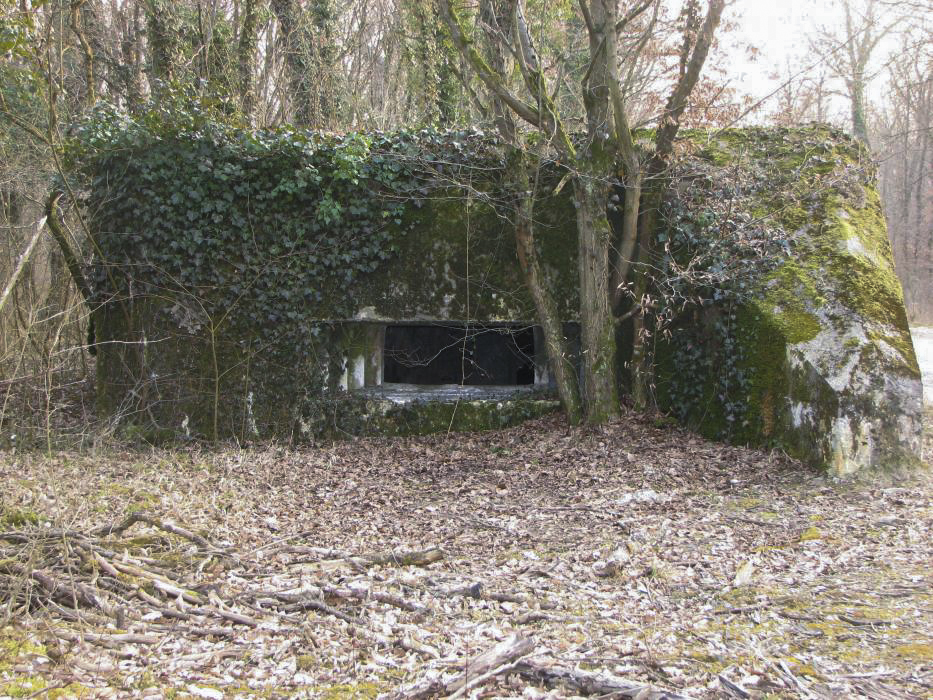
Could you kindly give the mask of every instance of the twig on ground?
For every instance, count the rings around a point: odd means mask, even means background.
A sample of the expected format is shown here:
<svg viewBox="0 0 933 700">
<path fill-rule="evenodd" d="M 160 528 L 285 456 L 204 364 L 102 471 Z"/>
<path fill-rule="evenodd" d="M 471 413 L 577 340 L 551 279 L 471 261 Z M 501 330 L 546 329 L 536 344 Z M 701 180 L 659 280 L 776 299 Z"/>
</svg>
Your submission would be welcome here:
<svg viewBox="0 0 933 700">
<path fill-rule="evenodd" d="M 643 700 L 687 700 L 686 697 L 670 691 L 656 690 L 645 684 L 634 682 L 607 672 L 598 672 L 567 668 L 534 660 L 523 660 L 515 666 L 515 671 L 530 680 L 552 687 L 565 686 L 583 695 L 612 695 L 616 697 Z"/>
<path fill-rule="evenodd" d="M 161 530 L 171 533 L 189 540 L 205 551 L 223 553 L 223 551 L 215 547 L 204 537 L 184 528 L 180 527 L 169 521 L 163 521 L 141 511 L 137 511 L 132 513 L 119 523 L 101 527 L 94 530 L 91 534 L 97 537 L 104 536 L 120 535 L 136 523 L 144 523 Z"/>
<path fill-rule="evenodd" d="M 447 681 L 437 678 L 419 681 L 396 692 L 392 697 L 398 700 L 414 700 L 448 694 L 452 697 L 459 697 L 469 684 L 471 688 L 476 687 L 476 683 L 471 684 L 471 680 L 481 678 L 485 681 L 497 674 L 490 673 L 494 670 L 502 670 L 533 651 L 534 643 L 532 639 L 513 635 L 497 645 L 468 661 L 464 672 Z"/>
</svg>

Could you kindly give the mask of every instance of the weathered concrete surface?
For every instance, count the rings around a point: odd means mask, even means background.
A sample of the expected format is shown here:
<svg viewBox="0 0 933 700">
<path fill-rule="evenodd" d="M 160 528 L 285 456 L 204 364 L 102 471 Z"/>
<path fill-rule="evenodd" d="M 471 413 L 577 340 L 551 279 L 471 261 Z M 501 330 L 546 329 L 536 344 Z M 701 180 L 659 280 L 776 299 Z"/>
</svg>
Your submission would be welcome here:
<svg viewBox="0 0 933 700">
<path fill-rule="evenodd" d="M 908 324 L 902 289 L 895 270 L 870 153 L 844 133 L 818 124 L 807 128 L 724 130 L 700 142 L 709 165 L 694 169 L 699 173 L 686 188 L 688 206 L 702 210 L 733 171 L 742 173 L 730 193 L 734 208 L 754 215 L 749 223 L 736 229 L 738 236 L 765 229 L 784 243 L 786 252 L 766 274 L 746 277 L 748 293 L 730 317 L 727 308 L 702 317 L 707 327 L 721 326 L 723 317 L 735 319 L 734 343 L 713 331 L 699 339 L 711 379 L 699 377 L 706 384 L 699 400 L 676 385 L 686 370 L 682 361 L 668 363 L 673 409 L 684 396 L 694 401 L 687 420 L 702 433 L 744 443 L 775 447 L 838 476 L 871 471 L 901 471 L 921 464 L 922 406 L 921 378 Z M 728 346 L 733 360 L 715 354 Z"/>
<path fill-rule="evenodd" d="M 921 458 L 922 440 L 922 388 L 919 376 L 907 368 L 899 351 L 874 330 L 871 322 L 857 316 L 845 317 L 837 311 L 836 318 L 831 320 L 828 312 L 818 313 L 822 329 L 812 340 L 787 346 L 787 354 L 790 377 L 791 425 L 787 427 L 810 442 L 812 456 L 823 460 L 833 474 L 843 476 L 870 469 L 896 470 L 909 467 Z"/>
<path fill-rule="evenodd" d="M 791 423 L 786 429 L 810 437 L 812 447 L 803 454 L 812 460 L 824 462 L 831 472 L 841 477 L 863 470 L 897 471 L 920 463 L 922 455 L 922 386 L 920 372 L 908 325 L 903 295 L 894 265 L 880 202 L 873 181 L 853 177 L 857 165 L 837 166 L 836 172 L 843 176 L 850 170 L 847 186 L 825 198 L 822 221 L 797 232 L 796 257 L 784 267 L 793 269 L 797 287 L 783 290 L 781 298 L 767 291 L 764 302 L 776 304 L 772 313 L 787 307 L 787 293 L 801 293 L 798 310 L 818 323 L 818 331 L 811 337 L 794 338 L 786 347 Z M 805 292 L 809 282 L 817 294 L 808 296 Z"/>
</svg>

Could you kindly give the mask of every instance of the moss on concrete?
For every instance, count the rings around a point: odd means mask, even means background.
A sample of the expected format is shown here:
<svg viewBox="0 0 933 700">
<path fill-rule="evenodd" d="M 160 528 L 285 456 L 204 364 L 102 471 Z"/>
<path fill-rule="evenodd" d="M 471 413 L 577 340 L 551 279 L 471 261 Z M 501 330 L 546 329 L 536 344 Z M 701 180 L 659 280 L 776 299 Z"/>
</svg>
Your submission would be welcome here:
<svg viewBox="0 0 933 700">
<path fill-rule="evenodd" d="M 763 299 L 752 302 L 758 313 L 767 318 L 779 329 L 786 340 L 791 343 L 805 342 L 815 337 L 820 332 L 820 323 L 813 311 L 827 300 L 807 270 L 793 261 L 787 260 L 778 269 L 766 276 L 761 285 L 766 291 Z"/>
<path fill-rule="evenodd" d="M 914 461 L 913 448 L 898 435 L 911 429 L 911 398 L 899 395 L 898 381 L 917 382 L 919 373 L 910 337 L 902 291 L 893 266 L 891 251 L 870 158 L 855 141 L 827 126 L 815 125 L 807 128 L 728 130 L 712 133 L 688 132 L 700 158 L 717 166 L 767 174 L 771 186 L 760 192 L 748 208 L 759 222 L 783 233 L 790 252 L 780 265 L 755 283 L 751 298 L 738 312 L 737 336 L 741 368 L 748 378 L 745 395 L 732 398 L 746 402 L 745 423 L 729 432 L 736 442 L 779 446 L 806 461 L 847 471 L 862 461 L 895 466 Z M 707 380 L 696 409 L 689 412 L 689 423 L 706 435 L 721 436 L 727 427 L 718 399 L 710 395 L 716 384 Z M 678 369 L 665 362 L 663 346 L 660 355 L 662 372 L 673 378 Z M 850 382 L 872 382 L 872 390 Z"/>
<path fill-rule="evenodd" d="M 833 386 L 833 365 L 892 367 L 899 380 L 914 381 L 919 375 L 869 157 L 856 142 L 826 125 L 794 129 L 727 129 L 713 132 L 685 131 L 686 148 L 710 182 L 727 169 L 768 183 L 742 204 L 756 221 L 781 233 L 790 254 L 753 284 L 752 293 L 735 310 L 735 370 L 743 379 L 725 386 L 709 374 L 698 381 L 695 404 L 683 413 L 690 424 L 705 434 L 751 444 L 778 446 L 815 464 L 833 462 L 831 440 L 877 442 L 899 419 L 893 406 L 874 428 L 857 420 L 831 438 L 835 417 L 865 415 L 864 390 L 847 397 Z M 212 437 L 215 397 L 218 402 L 218 433 L 247 439 L 270 435 L 301 436 L 328 427 L 353 434 L 378 430 L 394 434 L 496 428 L 546 410 L 522 400 L 500 404 L 420 404 L 367 413 L 366 399 L 342 399 L 323 407 L 317 404 L 322 391 L 337 388 L 344 357 L 362 341 L 323 322 L 318 336 L 260 370 L 266 347 L 256 328 L 223 326 L 211 337 L 204 328 L 180 333 L 168 299 L 139 298 L 128 313 L 113 304 L 95 314 L 100 340 L 146 340 L 144 345 L 103 344 L 97 365 L 102 412 L 113 416 L 158 416 L 158 425 L 138 427 L 143 439 L 156 440 L 165 435 Z M 357 279 L 351 286 L 322 290 L 314 311 L 322 321 L 330 320 L 337 301 L 351 299 L 358 320 L 424 320 L 529 321 L 534 310 L 520 276 L 510 224 L 490 205 L 499 186 L 493 176 L 470 191 L 436 188 L 419 203 L 410 203 L 401 222 L 392 261 Z M 535 216 L 543 269 L 564 321 L 578 318 L 575 216 L 569 188 L 555 195 L 556 174 L 545 173 Z M 681 372 L 662 342 L 658 352 L 658 395 L 663 405 L 671 406 L 670 380 Z M 834 335 L 840 346 L 834 355 L 814 360 L 813 348 Z M 684 325 L 708 323 L 712 315 L 702 313 Z"/>
<path fill-rule="evenodd" d="M 446 189 L 434 191 L 420 206 L 408 205 L 405 233 L 397 239 L 398 252 L 392 262 L 367 275 L 351 290 L 338 290 L 342 294 L 351 294 L 359 314 L 367 318 L 400 320 L 439 319 L 484 321 L 526 320 L 534 317 L 532 302 L 525 288 L 518 263 L 512 231 L 508 220 L 480 198 L 465 196 L 462 190 Z M 579 311 L 575 265 L 577 241 L 575 231 L 575 218 L 569 192 L 556 195 L 543 195 L 535 205 L 536 235 L 542 263 L 562 318 L 569 320 L 577 318 Z"/>
<path fill-rule="evenodd" d="M 533 306 L 522 282 L 510 226 L 484 198 L 449 189 L 435 189 L 419 204 L 409 203 L 393 260 L 360 278 L 350 287 L 324 290 L 314 312 L 322 320 L 316 336 L 290 354 L 295 366 L 265 365 L 268 344 L 256 329 L 225 324 L 212 334 L 205 323 L 179 327 L 177 306 L 191 305 L 190 298 L 140 297 L 123 307 L 115 303 L 102 306 L 94 315 L 98 338 L 139 341 L 101 344 L 97 356 L 99 412 L 117 418 L 123 436 L 138 442 L 160 443 L 174 438 L 213 438 L 215 396 L 218 434 L 248 440 L 271 435 L 305 437 L 333 432 L 357 434 L 373 431 L 374 423 L 365 416 L 365 403 L 338 395 L 344 359 L 360 354 L 366 343 L 356 328 L 329 323 L 337 300 L 352 299 L 360 320 L 526 320 L 534 317 Z M 578 306 L 576 289 L 574 213 L 567 193 L 541 196 L 536 214 L 543 267 L 564 319 L 577 318 Z M 485 408 L 467 406 L 444 418 L 445 410 L 421 406 L 415 411 L 399 411 L 381 421 L 387 431 L 401 433 L 449 429 L 472 430 L 510 424 L 524 415 L 540 415 L 540 411 L 507 407 L 498 418 Z M 496 187 L 491 183 L 475 183 L 476 192 Z M 543 191 L 550 192 L 555 183 L 547 182 Z"/>
</svg>

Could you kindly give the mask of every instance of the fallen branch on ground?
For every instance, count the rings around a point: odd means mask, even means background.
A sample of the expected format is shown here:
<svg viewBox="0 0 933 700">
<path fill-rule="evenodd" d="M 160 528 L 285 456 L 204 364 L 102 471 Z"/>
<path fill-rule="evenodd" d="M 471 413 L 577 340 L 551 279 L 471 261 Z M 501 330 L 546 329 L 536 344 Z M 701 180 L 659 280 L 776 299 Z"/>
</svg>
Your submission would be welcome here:
<svg viewBox="0 0 933 700">
<path fill-rule="evenodd" d="M 629 698 L 641 700 L 688 700 L 686 697 L 669 691 L 656 690 L 645 684 L 631 681 L 611 673 L 580 670 L 548 664 L 538 660 L 524 660 L 515 665 L 514 672 L 534 682 L 551 687 L 563 687 L 571 689 L 577 694 L 590 695 L 609 695 L 620 698 Z"/>
<path fill-rule="evenodd" d="M 458 697 L 464 692 L 477 686 L 476 679 L 482 678 L 483 682 L 505 671 L 517 660 L 531 653 L 534 648 L 533 640 L 513 635 L 485 652 L 468 661 L 463 672 L 450 680 L 445 681 L 440 678 L 426 679 L 401 689 L 391 696 L 398 700 L 416 700 L 443 695 Z"/>
<path fill-rule="evenodd" d="M 242 561 L 229 550 L 223 549 L 186 527 L 139 511 L 119 521 L 84 532 L 38 527 L 0 533 L 0 590 L 10 595 L 11 609 L 22 613 L 43 608 L 80 629 L 54 631 L 63 638 L 115 649 L 125 643 L 154 644 L 162 639 L 153 633 L 200 637 L 232 637 L 234 630 L 211 622 L 257 628 L 271 618 L 276 629 L 292 629 L 298 613 L 312 611 L 347 622 L 366 637 L 371 637 L 367 619 L 324 602 L 324 597 L 357 603 L 371 600 L 417 614 L 427 614 L 425 606 L 386 592 L 338 587 L 322 581 L 310 592 L 295 593 L 275 591 L 221 596 L 221 585 L 206 586 L 199 560 L 191 556 L 190 545 L 172 544 L 173 536 L 195 545 L 199 552 L 222 557 L 242 567 Z M 362 566 L 380 564 L 425 566 L 444 557 L 439 548 L 360 556 L 346 555 L 348 560 Z M 143 524 L 166 534 L 142 548 L 137 540 L 120 538 L 135 524 Z M 413 640 L 389 641 L 434 658 L 439 652 Z M 91 625 L 115 630 L 111 632 L 84 633 L 80 628 Z M 181 621 L 162 625 L 161 620 Z"/>
<path fill-rule="evenodd" d="M 156 528 L 184 538 L 192 542 L 205 551 L 218 552 L 223 552 L 216 548 L 205 538 L 185 528 L 180 527 L 169 521 L 162 521 L 139 510 L 128 515 L 121 523 L 97 528 L 91 533 L 94 537 L 120 535 L 136 523 L 144 523 Z"/>
<path fill-rule="evenodd" d="M 355 554 L 342 551 L 306 546 L 291 545 L 271 549 L 282 553 L 304 555 L 309 558 L 301 560 L 307 563 L 347 562 L 358 568 L 367 568 L 371 566 L 416 566 L 425 567 L 444 559 L 445 555 L 441 549 L 434 547 L 422 550 L 401 551 L 382 553 Z M 258 548 L 257 552 L 264 548 Z"/>
</svg>

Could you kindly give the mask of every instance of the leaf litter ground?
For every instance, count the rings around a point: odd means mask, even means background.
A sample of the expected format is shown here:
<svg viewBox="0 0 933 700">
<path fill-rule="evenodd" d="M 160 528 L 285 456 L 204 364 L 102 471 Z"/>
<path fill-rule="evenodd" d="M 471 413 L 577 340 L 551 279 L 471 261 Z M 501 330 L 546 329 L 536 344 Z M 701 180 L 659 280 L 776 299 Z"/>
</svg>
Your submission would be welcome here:
<svg viewBox="0 0 933 700">
<path fill-rule="evenodd" d="M 8 453 L 0 458 L 3 492 L 0 549 L 0 697 L 564 697 L 593 694 L 605 697 L 929 698 L 933 693 L 933 513 L 930 478 L 922 475 L 906 485 L 836 483 L 782 455 L 726 446 L 631 415 L 603 428 L 570 430 L 555 416 L 499 432 L 402 439 L 365 439 L 312 448 L 189 449 L 62 454 Z"/>
</svg>

